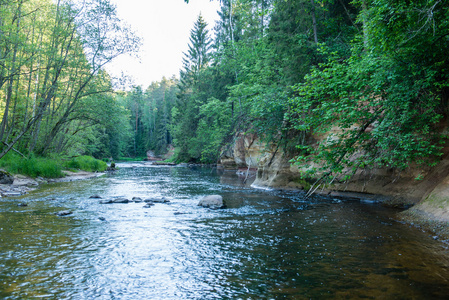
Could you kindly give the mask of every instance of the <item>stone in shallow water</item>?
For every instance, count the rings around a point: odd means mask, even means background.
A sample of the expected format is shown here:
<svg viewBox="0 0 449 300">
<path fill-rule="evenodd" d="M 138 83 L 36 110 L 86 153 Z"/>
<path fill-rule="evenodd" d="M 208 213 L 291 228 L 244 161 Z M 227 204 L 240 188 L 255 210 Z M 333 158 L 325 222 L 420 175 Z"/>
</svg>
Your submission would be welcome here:
<svg viewBox="0 0 449 300">
<path fill-rule="evenodd" d="M 132 200 L 133 201 L 136 203 L 141 203 L 143 200 L 139 197 L 133 197 Z"/>
<path fill-rule="evenodd" d="M 7 191 L 9 192 L 5 192 L 1 193 L 1 196 L 6 197 L 14 197 L 23 195 L 23 193 L 19 192 L 11 191 Z"/>
<path fill-rule="evenodd" d="M 206 196 L 202 199 L 200 201 L 198 204 L 198 206 L 200 206 L 214 209 L 225 208 L 225 205 L 223 201 L 223 197 L 220 195 L 208 195 L 210 196 Z"/>
<path fill-rule="evenodd" d="M 102 204 L 109 204 L 113 203 L 113 200 L 111 199 L 108 199 L 104 200 L 100 200 L 99 203 Z"/>
<path fill-rule="evenodd" d="M 129 200 L 127 198 L 119 197 L 120 198 L 113 199 L 113 203 L 129 203 Z"/>
<path fill-rule="evenodd" d="M 73 212 L 69 210 L 62 210 L 64 211 L 60 211 L 54 214 L 58 215 L 56 216 L 65 216 L 73 214 Z"/>
<path fill-rule="evenodd" d="M 125 204 L 130 202 L 127 198 L 121 197 L 117 197 L 119 198 L 115 198 L 102 200 L 99 201 L 100 204 L 106 204 L 121 203 L 125 203 Z"/>
<path fill-rule="evenodd" d="M 160 198 L 150 199 L 153 201 L 151 202 L 158 203 L 167 203 L 171 201 L 169 200 L 164 197 Z"/>
<path fill-rule="evenodd" d="M 102 197 L 100 195 L 96 194 L 89 197 L 91 199 L 101 199 Z"/>
<path fill-rule="evenodd" d="M 183 215 L 188 213 L 182 212 L 174 212 L 174 215 Z"/>
</svg>

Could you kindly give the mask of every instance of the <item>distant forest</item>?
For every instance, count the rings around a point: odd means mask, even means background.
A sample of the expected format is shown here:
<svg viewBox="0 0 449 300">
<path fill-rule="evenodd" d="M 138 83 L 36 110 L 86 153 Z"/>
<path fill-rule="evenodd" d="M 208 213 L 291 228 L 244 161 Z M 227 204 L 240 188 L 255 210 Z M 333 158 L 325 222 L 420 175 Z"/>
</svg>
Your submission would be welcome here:
<svg viewBox="0 0 449 300">
<path fill-rule="evenodd" d="M 219 22 L 207 25 L 200 14 L 191 31 L 189 47 L 179 76 L 151 83 L 146 89 L 137 86 L 128 91 L 118 91 L 112 87 L 111 78 L 104 70 L 105 65 L 120 54 L 138 52 L 139 38 L 117 18 L 115 9 L 108 1 L 90 0 L 83 6 L 70 1 L 30 0 L 2 1 L 0 9 L 0 109 L 2 117 L 0 131 L 0 158 L 10 152 L 42 156 L 64 156 L 91 155 L 98 158 L 145 157 L 148 149 L 162 155 L 174 146 L 173 161 L 217 163 L 225 146 L 233 142 L 237 133 L 252 132 L 268 144 L 275 144 L 298 164 L 314 161 L 329 172 L 339 172 L 348 166 L 353 169 L 383 166 L 404 169 L 412 163 L 433 163 L 440 155 L 447 136 L 444 125 L 448 112 L 449 88 L 449 13 L 447 1 L 359 0 L 232 0 L 220 0 Z M 316 137 L 330 132 L 326 139 L 318 142 Z"/>
</svg>

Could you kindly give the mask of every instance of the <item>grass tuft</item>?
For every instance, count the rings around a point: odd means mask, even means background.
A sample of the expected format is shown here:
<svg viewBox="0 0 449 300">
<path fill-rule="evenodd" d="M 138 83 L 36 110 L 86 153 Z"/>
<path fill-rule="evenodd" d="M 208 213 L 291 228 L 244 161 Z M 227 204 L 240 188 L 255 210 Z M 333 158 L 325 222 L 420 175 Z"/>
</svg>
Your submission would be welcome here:
<svg viewBox="0 0 449 300">
<path fill-rule="evenodd" d="M 59 178 L 64 176 L 61 165 L 60 161 L 54 160 L 52 159 L 32 156 L 28 159 L 20 156 L 14 153 L 9 153 L 0 160 L 0 167 L 5 168 L 9 172 L 15 174 L 22 174 L 34 178 L 38 177 L 53 178 Z"/>
<path fill-rule="evenodd" d="M 107 163 L 101 160 L 96 159 L 90 156 L 80 156 L 72 159 L 66 162 L 65 162 L 64 166 L 69 169 L 77 169 L 92 172 L 100 171 L 101 172 L 106 170 L 108 166 Z"/>
</svg>

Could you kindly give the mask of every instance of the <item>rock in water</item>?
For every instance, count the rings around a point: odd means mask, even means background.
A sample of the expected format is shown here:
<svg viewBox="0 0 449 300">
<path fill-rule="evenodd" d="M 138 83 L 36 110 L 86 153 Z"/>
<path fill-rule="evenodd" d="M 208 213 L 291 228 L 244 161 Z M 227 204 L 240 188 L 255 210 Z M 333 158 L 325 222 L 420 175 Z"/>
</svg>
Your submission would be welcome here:
<svg viewBox="0 0 449 300">
<path fill-rule="evenodd" d="M 139 197 L 133 197 L 132 200 L 133 201 L 136 203 L 141 203 L 143 200 Z"/>
<path fill-rule="evenodd" d="M 89 199 L 101 199 L 102 197 L 100 195 L 96 194 L 91 196 L 90 195 Z"/>
<path fill-rule="evenodd" d="M 67 210 L 63 210 L 65 211 L 60 211 L 55 214 L 58 216 L 65 216 L 70 215 L 74 212 Z"/>
<path fill-rule="evenodd" d="M 129 200 L 128 199 L 123 197 L 118 197 L 120 198 L 113 199 L 113 203 L 129 203 Z"/>
<path fill-rule="evenodd" d="M 14 197 L 23 195 L 23 193 L 19 191 L 20 192 L 12 191 L 7 192 L 9 191 L 5 192 L 3 192 L 2 191 L 1 196 L 6 197 Z"/>
<path fill-rule="evenodd" d="M 109 204 L 113 203 L 113 200 L 111 199 L 108 199 L 104 200 L 100 200 L 99 203 L 102 204 Z"/>
<path fill-rule="evenodd" d="M 225 205 L 223 201 L 223 197 L 219 195 L 208 195 L 210 196 L 206 196 L 202 199 L 200 201 L 198 204 L 198 206 L 200 206 L 214 209 L 225 208 Z"/>
<path fill-rule="evenodd" d="M 8 171 L 0 170 L 0 184 L 13 184 L 14 180 L 14 176 L 7 172 Z"/>
<path fill-rule="evenodd" d="M 151 201 L 154 203 L 167 203 L 171 201 L 169 200 L 164 197 L 160 198 L 151 199 Z"/>
<path fill-rule="evenodd" d="M 100 200 L 99 203 L 102 204 L 106 204 L 121 203 L 125 203 L 125 204 L 130 202 L 127 198 L 123 197 L 118 197 L 116 198 Z"/>
</svg>

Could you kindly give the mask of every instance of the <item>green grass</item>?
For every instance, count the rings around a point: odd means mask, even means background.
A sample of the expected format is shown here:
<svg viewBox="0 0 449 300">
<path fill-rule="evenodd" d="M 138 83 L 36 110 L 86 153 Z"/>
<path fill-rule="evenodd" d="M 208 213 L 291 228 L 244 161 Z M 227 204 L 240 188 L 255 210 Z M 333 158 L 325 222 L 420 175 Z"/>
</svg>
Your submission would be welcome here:
<svg viewBox="0 0 449 300">
<path fill-rule="evenodd" d="M 15 174 L 22 174 L 33 178 L 37 177 L 54 178 L 58 178 L 63 177 L 61 162 L 53 159 L 32 156 L 27 159 L 20 156 L 14 153 L 9 153 L 0 160 L 0 167 L 4 168 L 9 172 Z"/>
<path fill-rule="evenodd" d="M 133 157 L 119 157 L 117 161 L 121 162 L 138 161 L 143 161 L 148 157 L 137 157 L 131 158 Z"/>
<path fill-rule="evenodd" d="M 36 157 L 32 154 L 29 158 L 25 158 L 15 153 L 9 153 L 0 160 L 0 168 L 2 168 L 13 174 L 20 174 L 35 178 L 37 177 L 52 178 L 59 178 L 64 177 L 63 169 L 82 170 L 90 172 L 100 171 L 105 171 L 108 167 L 107 163 L 89 156 L 80 156 L 64 162 L 60 159 L 56 158 L 50 158 Z"/>
<path fill-rule="evenodd" d="M 84 170 L 85 171 L 92 172 L 99 171 L 101 172 L 106 170 L 108 166 L 107 163 L 101 160 L 96 159 L 90 156 L 80 156 L 72 159 L 64 163 L 64 167 L 68 169 Z"/>
</svg>

